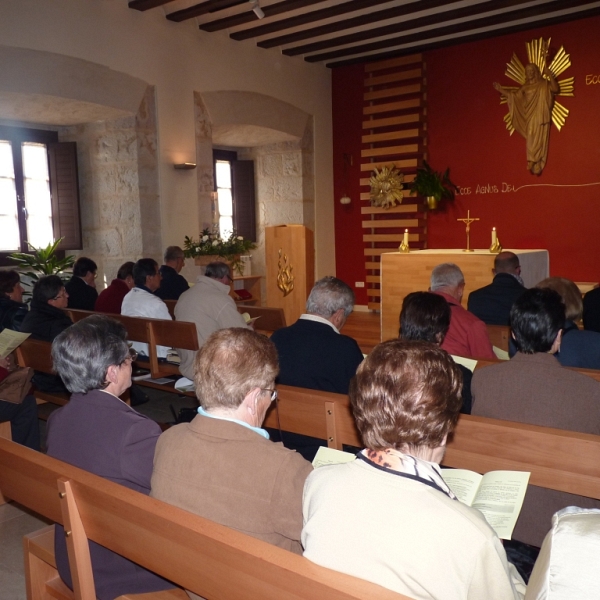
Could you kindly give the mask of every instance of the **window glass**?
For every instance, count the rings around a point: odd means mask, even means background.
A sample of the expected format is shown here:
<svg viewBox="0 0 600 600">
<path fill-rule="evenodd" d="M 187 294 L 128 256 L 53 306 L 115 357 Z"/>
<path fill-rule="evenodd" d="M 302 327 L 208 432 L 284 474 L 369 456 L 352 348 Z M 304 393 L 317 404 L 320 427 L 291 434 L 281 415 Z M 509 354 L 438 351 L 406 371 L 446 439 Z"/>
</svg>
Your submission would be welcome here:
<svg viewBox="0 0 600 600">
<path fill-rule="evenodd" d="M 17 212 L 17 199 L 14 175 L 14 168 L 11 143 L 0 139 L 0 251 L 18 251 L 20 247 L 19 232 Z"/>
<path fill-rule="evenodd" d="M 231 189 L 224 188 L 220 188 L 218 191 L 218 202 L 219 212 L 221 216 L 233 216 L 233 206 Z"/>
<path fill-rule="evenodd" d="M 44 247 L 53 241 L 53 235 L 51 201 L 48 167 L 47 150 L 44 144 L 26 142 L 22 144 L 25 202 L 27 213 L 27 242 L 36 247 Z"/>
<path fill-rule="evenodd" d="M 219 222 L 220 229 L 220 233 L 222 238 L 226 238 L 230 236 L 233 230 L 233 221 L 232 217 L 228 216 L 221 216 Z"/>
<path fill-rule="evenodd" d="M 221 238 L 226 238 L 230 236 L 233 230 L 233 203 L 231 181 L 231 164 L 229 161 L 217 160 L 215 167 L 217 188 L 219 217 L 219 230 Z"/>
<path fill-rule="evenodd" d="M 231 188 L 231 170 L 229 161 L 224 161 L 216 160 L 216 182 L 217 188 Z"/>
</svg>

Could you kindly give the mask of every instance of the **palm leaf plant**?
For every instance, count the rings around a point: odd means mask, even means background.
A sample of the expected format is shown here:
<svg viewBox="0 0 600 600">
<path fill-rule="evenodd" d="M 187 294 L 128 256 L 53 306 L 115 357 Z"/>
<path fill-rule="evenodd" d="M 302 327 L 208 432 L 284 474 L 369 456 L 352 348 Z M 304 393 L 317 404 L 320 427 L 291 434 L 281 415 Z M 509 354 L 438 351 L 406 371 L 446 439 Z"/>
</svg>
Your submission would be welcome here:
<svg viewBox="0 0 600 600">
<path fill-rule="evenodd" d="M 21 274 L 27 277 L 30 281 L 29 285 L 33 286 L 41 277 L 49 275 L 59 275 L 62 279 L 66 281 L 67 277 L 63 275 L 64 271 L 72 267 L 76 258 L 72 255 L 68 255 L 63 258 L 59 258 L 56 254 L 57 249 L 63 238 L 61 238 L 49 244 L 43 248 L 36 248 L 28 243 L 32 251 L 31 253 L 14 252 L 7 257 L 17 263 Z"/>
<path fill-rule="evenodd" d="M 410 190 L 427 199 L 427 206 L 431 209 L 435 209 L 442 198 L 453 199 L 455 194 L 459 188 L 449 179 L 449 167 L 442 173 L 435 171 L 425 160 L 422 167 L 417 170 L 416 175 Z"/>
</svg>

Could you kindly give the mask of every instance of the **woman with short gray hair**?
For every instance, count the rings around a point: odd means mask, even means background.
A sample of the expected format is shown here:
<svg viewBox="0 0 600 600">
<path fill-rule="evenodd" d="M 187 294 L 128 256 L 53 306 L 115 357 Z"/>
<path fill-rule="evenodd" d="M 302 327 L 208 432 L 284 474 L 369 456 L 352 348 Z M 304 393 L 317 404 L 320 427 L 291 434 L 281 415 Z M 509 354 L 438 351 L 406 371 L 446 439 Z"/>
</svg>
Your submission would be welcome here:
<svg viewBox="0 0 600 600">
<path fill-rule="evenodd" d="M 126 337 L 126 329 L 118 322 L 104 315 L 93 315 L 73 325 L 56 337 L 51 348 L 54 367 L 72 395 L 69 403 L 53 413 L 48 420 L 47 451 L 49 455 L 145 494 L 149 494 L 154 450 L 161 430 L 155 422 L 138 413 L 119 398 L 131 385 L 131 365 L 137 354 L 129 349 Z M 90 551 L 97 599 L 108 600 L 124 594 L 144 593 L 172 588 L 172 584 L 132 562 L 90 541 Z M 56 525 L 55 550 L 57 567 L 62 580 L 72 589 L 72 582 L 63 527 Z"/>
</svg>

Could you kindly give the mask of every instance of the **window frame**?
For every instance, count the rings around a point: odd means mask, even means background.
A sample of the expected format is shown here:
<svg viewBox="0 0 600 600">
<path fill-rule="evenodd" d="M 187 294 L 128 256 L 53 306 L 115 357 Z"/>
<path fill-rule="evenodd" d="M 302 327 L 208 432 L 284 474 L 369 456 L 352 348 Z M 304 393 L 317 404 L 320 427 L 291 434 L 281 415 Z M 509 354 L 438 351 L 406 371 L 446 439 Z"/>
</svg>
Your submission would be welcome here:
<svg viewBox="0 0 600 600">
<path fill-rule="evenodd" d="M 217 149 L 213 149 L 213 189 L 217 193 L 216 172 L 216 164 L 218 160 L 230 162 L 231 166 L 233 212 L 233 227 L 236 233 L 253 242 L 257 242 L 256 221 L 256 197 L 254 173 L 254 160 L 238 160 L 236 151 Z M 252 168 L 248 167 L 244 169 L 245 173 L 241 173 L 243 164 L 252 164 Z M 236 163 L 239 168 L 236 170 Z M 243 222 L 239 222 L 240 217 Z"/>
<path fill-rule="evenodd" d="M 69 142 L 61 144 L 58 138 L 58 132 L 54 130 L 44 130 L 4 125 L 0 125 L 0 139 L 10 141 L 12 147 L 15 181 L 15 188 L 17 196 L 17 216 L 19 227 L 19 235 L 20 249 L 15 251 L 28 254 L 32 253 L 26 242 L 27 234 L 27 226 L 24 208 L 25 202 L 23 168 L 21 143 L 26 142 L 41 143 L 46 145 L 50 183 L 51 202 L 53 226 L 55 235 L 60 234 L 60 215 L 58 209 L 60 201 L 54 174 L 56 170 L 51 163 L 50 155 L 54 148 L 67 145 L 76 146 Z M 80 202 L 78 188 L 76 159 L 73 152 L 73 167 L 75 171 L 74 183 L 76 190 L 74 201 L 77 205 L 74 210 L 79 230 L 79 240 L 68 249 L 81 249 L 81 230 L 79 208 Z M 10 251 L 1 251 L 0 256 L 0 266 L 15 266 L 14 262 L 9 259 Z M 56 253 L 59 258 L 65 256 L 65 249 L 59 248 Z"/>
</svg>

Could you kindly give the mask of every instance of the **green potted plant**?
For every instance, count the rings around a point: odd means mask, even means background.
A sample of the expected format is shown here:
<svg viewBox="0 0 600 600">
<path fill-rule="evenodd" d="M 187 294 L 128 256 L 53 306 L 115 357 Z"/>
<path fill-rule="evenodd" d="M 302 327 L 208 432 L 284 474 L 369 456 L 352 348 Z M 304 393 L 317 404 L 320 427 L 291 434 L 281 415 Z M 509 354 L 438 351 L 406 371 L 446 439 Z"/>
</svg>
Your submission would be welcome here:
<svg viewBox="0 0 600 600">
<path fill-rule="evenodd" d="M 417 169 L 416 176 L 410 189 L 417 194 L 426 198 L 427 207 L 432 210 L 437 208 L 442 198 L 453 199 L 455 194 L 458 190 L 457 186 L 449 179 L 449 167 L 442 173 L 436 171 L 424 160 L 424 166 Z"/>
<path fill-rule="evenodd" d="M 19 265 L 19 270 L 32 281 L 30 285 L 32 285 L 43 276 L 56 274 L 60 275 L 67 269 L 71 268 L 75 262 L 75 258 L 72 254 L 61 258 L 55 255 L 62 238 L 60 238 L 54 242 L 49 244 L 44 248 L 36 248 L 29 244 L 32 250 L 31 254 L 18 252 L 10 254 L 8 257 Z"/>
</svg>

